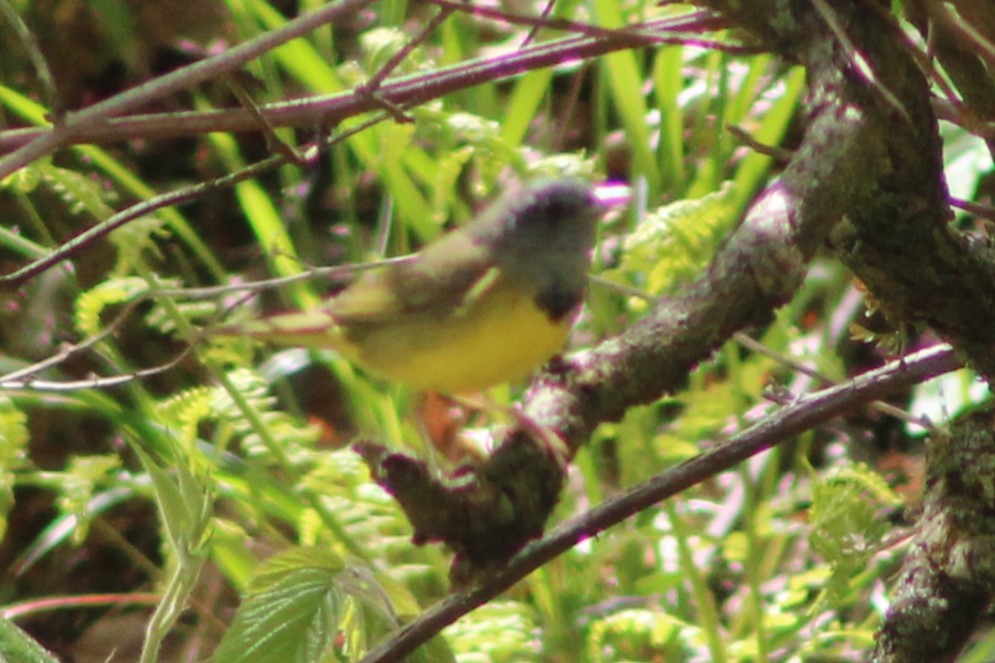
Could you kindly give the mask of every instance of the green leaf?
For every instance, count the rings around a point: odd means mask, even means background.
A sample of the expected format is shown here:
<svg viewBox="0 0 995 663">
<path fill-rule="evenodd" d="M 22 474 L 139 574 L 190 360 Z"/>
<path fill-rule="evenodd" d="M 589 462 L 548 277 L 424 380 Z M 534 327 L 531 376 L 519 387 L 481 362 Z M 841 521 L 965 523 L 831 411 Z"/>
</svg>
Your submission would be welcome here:
<svg viewBox="0 0 995 663">
<path fill-rule="evenodd" d="M 0 661 L 7 663 L 58 663 L 57 659 L 43 648 L 33 639 L 9 620 L 0 617 Z"/>
<path fill-rule="evenodd" d="M 173 548 L 180 553 L 195 553 L 202 547 L 210 520 L 211 506 L 210 493 L 204 478 L 197 475 L 188 463 L 190 459 L 185 459 L 172 463 L 175 473 L 175 478 L 136 445 L 132 446 L 152 480 L 156 498 L 162 517 L 164 527 Z"/>
<path fill-rule="evenodd" d="M 215 653 L 213 660 L 219 663 L 309 663 L 325 659 L 334 649 L 344 608 L 344 591 L 339 581 L 344 564 L 341 558 L 326 549 L 310 548 L 296 548 L 275 556 L 263 564 L 250 584 L 249 593 L 239 608 L 234 621 Z"/>
<path fill-rule="evenodd" d="M 536 116 L 538 108 L 551 89 L 554 71 L 551 67 L 528 72 L 515 82 L 515 87 L 506 104 L 506 111 L 500 127 L 501 134 L 510 145 L 520 146 Z"/>
</svg>

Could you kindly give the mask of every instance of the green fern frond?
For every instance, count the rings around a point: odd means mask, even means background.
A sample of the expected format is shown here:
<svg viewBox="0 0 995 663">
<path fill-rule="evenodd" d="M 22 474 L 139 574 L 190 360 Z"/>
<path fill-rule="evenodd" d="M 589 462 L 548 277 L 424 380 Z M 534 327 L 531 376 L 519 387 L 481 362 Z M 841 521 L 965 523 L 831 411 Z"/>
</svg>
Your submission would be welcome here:
<svg viewBox="0 0 995 663">
<path fill-rule="evenodd" d="M 69 170 L 48 164 L 35 165 L 36 177 L 61 198 L 70 212 L 76 214 L 87 213 L 100 223 L 115 214 L 111 204 L 115 199 L 110 189 L 104 189 L 99 181 L 83 173 Z M 111 273 L 122 277 L 132 272 L 143 251 L 156 249 L 155 239 L 168 234 L 163 221 L 156 217 L 148 216 L 132 220 L 109 234 L 108 238 L 117 251 L 117 261 Z"/>
<path fill-rule="evenodd" d="M 75 545 L 80 545 L 86 540 L 92 518 L 91 503 L 98 488 L 105 482 L 111 479 L 113 474 L 121 467 L 121 458 L 117 454 L 75 456 L 71 457 L 66 469 L 62 474 L 62 479 L 56 484 L 59 494 L 56 502 L 60 511 L 75 517 L 76 524 L 72 532 L 72 540 Z"/>
<path fill-rule="evenodd" d="M 315 443 L 320 438 L 320 430 L 315 426 L 302 426 L 299 421 L 282 411 L 267 412 L 262 416 L 263 422 L 273 438 L 279 441 L 291 462 L 295 464 L 308 462 L 313 458 L 312 450 Z M 267 457 L 272 455 L 261 437 L 242 417 L 231 422 L 236 432 L 243 435 L 242 447 L 248 456 Z"/>
<path fill-rule="evenodd" d="M 136 266 L 144 265 L 142 254 L 148 251 L 158 256 L 157 239 L 167 237 L 169 233 L 164 226 L 164 222 L 159 218 L 151 216 L 145 216 L 133 220 L 110 233 L 108 237 L 117 250 L 117 261 L 112 271 L 113 274 L 122 276 L 134 272 Z"/>
<path fill-rule="evenodd" d="M 185 444 L 189 444 L 192 440 L 200 423 L 211 415 L 212 411 L 211 406 L 217 387 L 198 386 L 177 393 L 160 402 L 156 408 L 156 413 L 163 425 L 172 430 L 180 431 L 179 437 Z"/>
<path fill-rule="evenodd" d="M 884 507 L 894 507 L 903 504 L 902 498 L 897 494 L 880 474 L 862 462 L 832 468 L 823 474 L 818 484 L 834 484 L 852 487 L 856 490 L 866 493 Z"/>
<path fill-rule="evenodd" d="M 535 611 L 524 602 L 507 600 L 487 603 L 446 629 L 446 635 L 454 652 L 460 660 L 473 661 L 539 661 L 543 659 L 540 644 L 533 636 L 537 626 Z"/>
<path fill-rule="evenodd" d="M 0 397 L 0 540 L 3 540 L 8 524 L 8 514 L 14 503 L 13 489 L 16 469 L 27 462 L 26 457 L 27 448 L 30 437 L 27 425 L 27 417 L 23 411 L 18 408 L 12 400 L 6 397 Z"/>
<path fill-rule="evenodd" d="M 100 182 L 80 172 L 63 169 L 49 163 L 43 165 L 37 170 L 42 181 L 65 202 L 68 210 L 74 214 L 80 214 L 86 212 L 98 220 L 106 219 L 114 213 L 109 203 L 113 199 L 108 190 L 101 187 Z"/>
<path fill-rule="evenodd" d="M 314 454 L 315 465 L 300 482 L 302 488 L 322 495 L 328 507 L 352 536 L 368 542 L 368 550 L 377 555 L 410 554 L 411 526 L 395 501 L 384 491 L 370 482 L 369 470 L 358 454 L 350 449 Z M 304 541 L 319 544 L 317 537 L 322 533 L 322 525 L 317 515 L 311 508 L 303 513 L 299 527 Z"/>
<path fill-rule="evenodd" d="M 668 660 L 686 660 L 692 657 L 693 649 L 682 644 L 696 629 L 661 610 L 629 609 L 612 613 L 592 624 L 587 644 L 590 660 L 647 660 L 651 659 Z"/>
<path fill-rule="evenodd" d="M 106 307 L 132 301 L 148 292 L 148 284 L 144 279 L 136 277 L 110 278 L 80 295 L 76 300 L 75 323 L 77 331 L 84 337 L 90 337 L 98 334 L 102 328 L 100 317 Z"/>
<path fill-rule="evenodd" d="M 159 404 L 157 412 L 165 425 L 184 432 L 185 436 L 193 436 L 202 423 L 216 423 L 225 427 L 232 434 L 240 439 L 243 451 L 249 456 L 266 457 L 270 454 L 259 434 L 236 405 L 227 391 L 219 386 L 203 386 L 186 390 L 173 395 Z M 269 392 L 268 384 L 262 376 L 250 369 L 236 368 L 227 375 L 246 401 L 247 405 L 255 410 L 271 436 L 284 446 L 288 456 L 293 462 L 304 462 L 311 459 L 311 450 L 320 433 L 316 427 L 303 425 L 289 414 L 276 409 L 277 401 Z"/>
<path fill-rule="evenodd" d="M 736 197 L 733 185 L 727 182 L 720 190 L 697 199 L 677 201 L 656 210 L 641 220 L 638 227 L 625 238 L 619 266 L 602 274 L 607 278 L 626 285 L 635 285 L 651 296 L 664 295 L 671 292 L 680 284 L 699 274 L 731 227 L 737 220 L 735 206 Z M 639 310 L 645 307 L 645 302 L 634 301 L 631 305 Z"/>
<path fill-rule="evenodd" d="M 831 564 L 833 573 L 826 586 L 825 597 L 833 606 L 841 606 L 850 592 L 851 585 L 858 574 L 867 570 L 867 560 L 877 552 L 883 537 L 892 525 L 883 516 L 901 501 L 885 482 L 869 468 L 862 464 L 856 464 L 843 468 L 839 468 L 823 477 L 812 471 L 813 501 L 810 516 L 812 527 L 810 538 L 811 546 Z"/>
<path fill-rule="evenodd" d="M 177 329 L 175 321 L 172 316 L 173 311 L 177 311 L 192 325 L 212 318 L 218 314 L 218 306 L 216 302 L 203 300 L 197 301 L 183 301 L 173 300 L 171 306 L 167 307 L 157 299 L 153 303 L 150 311 L 145 317 L 146 324 L 163 334 L 168 335 L 175 333 Z M 165 287 L 179 287 L 170 283 L 161 284 Z"/>
<path fill-rule="evenodd" d="M 269 386 L 265 378 L 255 371 L 244 368 L 236 368 L 228 373 L 229 379 L 245 400 L 247 405 L 257 412 L 270 437 L 279 441 L 291 462 L 295 464 L 310 462 L 314 445 L 320 435 L 319 428 L 303 424 L 287 413 L 276 409 L 277 401 L 269 392 Z M 250 457 L 269 458 L 271 454 L 265 441 L 236 405 L 228 392 L 219 387 L 212 391 L 211 406 L 213 419 L 229 427 L 236 436 L 240 437 L 243 452 Z"/>
</svg>

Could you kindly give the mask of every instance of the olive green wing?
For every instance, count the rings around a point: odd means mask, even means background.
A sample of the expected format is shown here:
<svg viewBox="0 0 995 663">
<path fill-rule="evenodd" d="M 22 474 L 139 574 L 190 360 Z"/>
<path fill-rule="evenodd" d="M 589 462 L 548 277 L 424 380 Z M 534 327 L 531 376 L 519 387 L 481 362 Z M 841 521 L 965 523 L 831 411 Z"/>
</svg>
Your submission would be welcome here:
<svg viewBox="0 0 995 663">
<path fill-rule="evenodd" d="M 496 277 L 496 267 L 488 249 L 459 230 L 431 245 L 411 260 L 365 274 L 326 304 L 324 310 L 339 324 L 347 328 L 392 324 L 407 316 L 418 315 L 432 315 L 442 318 L 460 311 L 491 286 Z"/>
</svg>

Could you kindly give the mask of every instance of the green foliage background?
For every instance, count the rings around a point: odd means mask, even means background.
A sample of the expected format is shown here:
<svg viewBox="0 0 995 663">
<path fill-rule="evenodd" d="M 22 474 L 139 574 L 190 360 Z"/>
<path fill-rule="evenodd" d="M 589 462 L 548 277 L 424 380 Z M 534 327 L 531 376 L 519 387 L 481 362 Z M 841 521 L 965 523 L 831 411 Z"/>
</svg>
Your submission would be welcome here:
<svg viewBox="0 0 995 663">
<path fill-rule="evenodd" d="M 380 122 L 336 144 L 312 166 L 283 166 L 191 208 L 166 208 L 117 230 L 70 271 L 57 268 L 14 295 L 4 330 L 3 373 L 10 374 L 75 343 L 86 346 L 36 376 L 53 384 L 0 390 L 0 532 L 8 534 L 0 650 L 12 660 L 52 660 L 9 620 L 25 609 L 37 623 L 49 614 L 20 579 L 52 558 L 93 544 L 94 529 L 129 502 L 155 506 L 158 551 L 118 543 L 144 579 L 126 591 L 156 591 L 161 598 L 145 618 L 143 660 L 155 660 L 170 635 L 198 659 L 260 662 L 357 660 L 372 644 L 446 594 L 448 555 L 436 547 L 415 547 L 403 515 L 344 442 L 357 435 L 394 445 L 450 469 L 418 429 L 411 393 L 369 378 L 328 352 L 276 351 L 241 340 L 202 340 L 196 330 L 227 312 L 239 293 L 199 297 L 196 288 L 305 273 L 314 264 L 359 262 L 412 250 L 470 217 L 475 203 L 494 195 L 506 178 L 568 173 L 625 179 L 638 202 L 603 225 L 594 274 L 653 295 L 670 293 L 702 271 L 755 193 L 778 173 L 773 160 L 738 143 L 726 126 L 741 126 L 760 144 L 791 142 L 805 75 L 763 55 L 745 57 L 689 46 L 660 46 L 531 71 L 508 82 L 478 86 L 414 108 L 410 123 Z M 895 490 L 915 481 L 914 471 L 880 473 L 882 456 L 866 432 L 879 423 L 858 418 L 802 436 L 590 540 L 533 574 L 507 595 L 457 622 L 415 657 L 426 661 L 861 660 L 886 604 L 885 585 L 902 557 L 902 544 L 884 545 L 910 495 Z M 215 133 L 193 141 L 177 141 L 166 156 L 139 145 L 79 146 L 33 164 L 1 183 L 6 220 L 0 238 L 7 266 L 42 256 L 79 230 L 101 223 L 124 204 L 246 166 L 268 150 L 259 138 Z M 775 359 L 732 343 L 690 377 L 688 389 L 601 427 L 576 459 L 556 519 L 566 518 L 691 456 L 758 417 L 771 384 L 803 391 L 819 384 Z M 320 29 L 251 63 L 249 89 L 256 103 L 353 89 L 407 41 L 425 8 L 394 0 L 376 4 L 359 29 Z M 816 261 L 804 289 L 759 336 L 764 344 L 839 381 L 857 371 L 873 350 L 849 339 L 848 328 L 862 317 L 849 276 L 829 258 Z M 397 74 L 414 75 L 520 44 L 528 29 L 491 24 L 457 11 L 404 60 Z M 640 318 L 646 301 L 594 286 L 573 343 L 591 345 Z M 683 10 L 674 7 L 595 0 L 555 4 L 554 15 L 612 27 Z M 0 86 L 2 110 L 13 124 L 45 124 L 49 113 L 26 74 Z M 230 0 L 232 39 L 247 40 L 287 21 L 279 9 L 261 0 Z M 328 282 L 315 278 L 276 288 L 231 313 L 314 304 L 328 291 Z M 129 5 L 108 0 L 93 5 L 106 28 L 106 52 L 130 52 L 143 35 L 120 27 L 135 18 Z M 34 490 L 51 497 L 50 519 L 27 538 L 11 537 L 11 514 Z M 88 375 L 131 376 L 175 358 L 191 342 L 195 350 L 164 373 L 88 388 Z M 224 87 L 211 85 L 189 91 L 183 102 L 199 110 L 229 102 Z M 942 392 L 954 410 L 973 378 L 963 373 Z M 914 466 L 917 443 L 893 425 L 906 443 L 898 453 Z M 937 398 L 924 389 L 905 403 L 923 410 Z M 961 131 L 957 156 L 983 147 Z M 512 384 L 494 397 L 514 404 L 523 388 Z M 983 169 L 962 172 L 958 186 L 973 188 Z M 275 135 L 292 146 L 307 132 L 278 129 Z M 53 465 L 36 450 L 54 445 L 62 451 Z M 494 422 L 477 417 L 471 423 L 482 438 Z M 40 438 L 76 429 L 90 437 Z M 343 132 L 369 118 L 356 117 L 335 128 Z M 981 661 L 993 644 L 982 642 L 973 655 Z M 80 611 L 67 582 L 65 605 Z"/>
</svg>

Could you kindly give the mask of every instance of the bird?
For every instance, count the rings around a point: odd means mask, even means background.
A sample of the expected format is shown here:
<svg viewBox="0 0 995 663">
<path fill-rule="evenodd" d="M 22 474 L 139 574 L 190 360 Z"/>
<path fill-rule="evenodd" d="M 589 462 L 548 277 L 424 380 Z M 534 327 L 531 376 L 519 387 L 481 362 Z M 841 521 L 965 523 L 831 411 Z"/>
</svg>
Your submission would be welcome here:
<svg viewBox="0 0 995 663">
<path fill-rule="evenodd" d="M 276 345 L 332 350 L 371 373 L 417 390 L 453 394 L 471 393 L 522 379 L 562 350 L 582 304 L 602 206 L 589 182 L 564 177 L 530 182 L 508 192 L 467 224 L 446 234 L 407 259 L 366 270 L 340 292 L 311 310 L 280 313 L 216 329 L 213 333 L 249 337 Z"/>
</svg>

